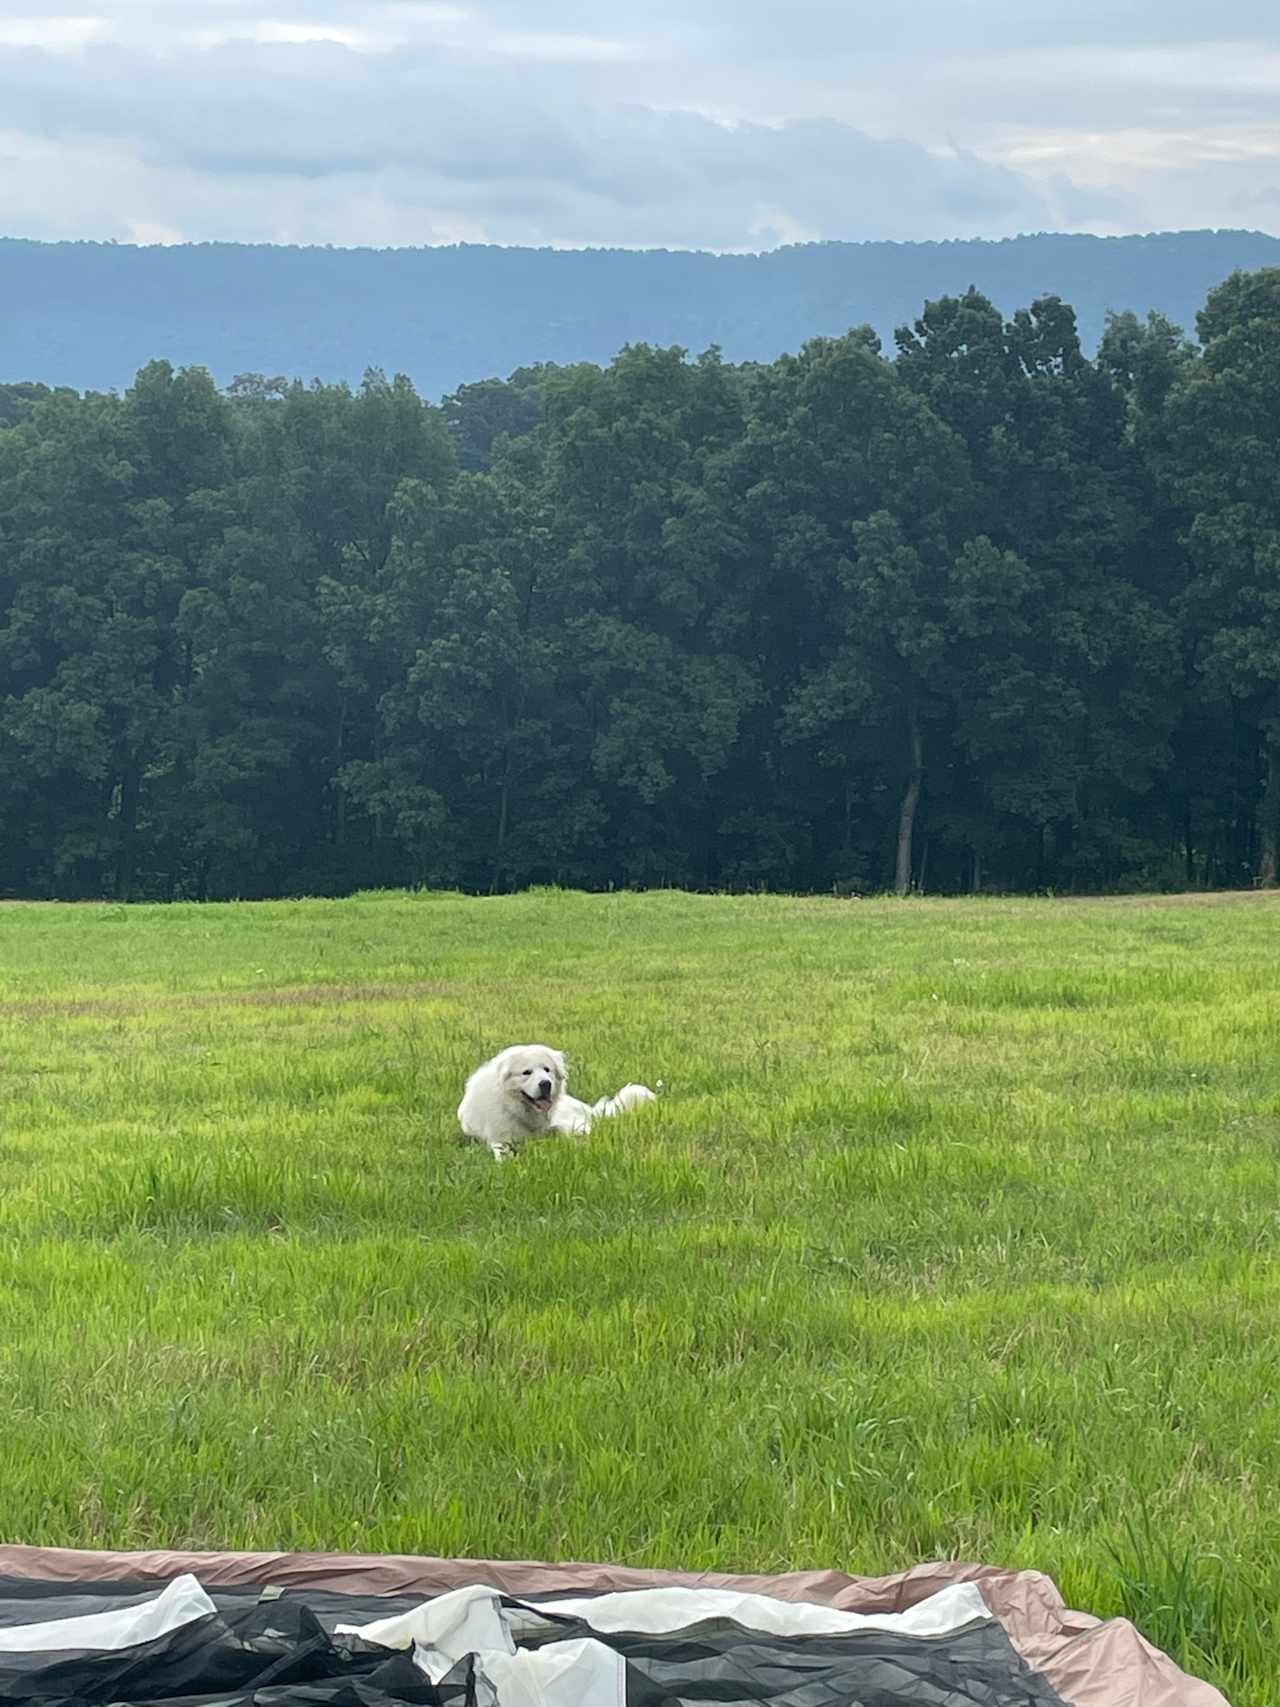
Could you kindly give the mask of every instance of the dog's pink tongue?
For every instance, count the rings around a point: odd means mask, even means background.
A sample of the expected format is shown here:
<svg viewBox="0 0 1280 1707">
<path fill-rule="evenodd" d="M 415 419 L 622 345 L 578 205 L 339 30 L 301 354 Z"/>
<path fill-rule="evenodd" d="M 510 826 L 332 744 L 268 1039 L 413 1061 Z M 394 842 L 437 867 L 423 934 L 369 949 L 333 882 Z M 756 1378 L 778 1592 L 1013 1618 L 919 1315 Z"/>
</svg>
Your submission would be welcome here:
<svg viewBox="0 0 1280 1707">
<path fill-rule="evenodd" d="M 550 1110 L 552 1103 L 550 1098 L 540 1098 L 535 1100 L 535 1105 L 540 1110 L 546 1112 Z"/>
</svg>

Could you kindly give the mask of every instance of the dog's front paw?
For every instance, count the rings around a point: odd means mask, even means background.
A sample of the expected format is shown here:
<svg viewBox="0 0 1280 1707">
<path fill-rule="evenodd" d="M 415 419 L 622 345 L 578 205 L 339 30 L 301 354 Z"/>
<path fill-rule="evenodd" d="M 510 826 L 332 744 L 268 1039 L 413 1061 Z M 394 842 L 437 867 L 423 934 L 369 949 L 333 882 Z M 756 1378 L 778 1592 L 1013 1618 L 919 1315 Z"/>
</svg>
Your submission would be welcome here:
<svg viewBox="0 0 1280 1707">
<path fill-rule="evenodd" d="M 497 1143 L 490 1146 L 495 1163 L 503 1163 L 512 1159 L 515 1153 L 514 1146 L 507 1144 Z"/>
</svg>

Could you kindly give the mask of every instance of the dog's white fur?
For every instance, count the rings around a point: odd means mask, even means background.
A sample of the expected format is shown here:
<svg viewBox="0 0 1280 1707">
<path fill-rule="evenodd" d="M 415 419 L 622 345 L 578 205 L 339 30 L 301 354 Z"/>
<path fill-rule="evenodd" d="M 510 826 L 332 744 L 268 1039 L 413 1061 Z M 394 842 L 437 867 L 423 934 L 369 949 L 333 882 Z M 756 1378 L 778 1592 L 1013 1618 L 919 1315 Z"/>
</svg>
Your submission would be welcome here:
<svg viewBox="0 0 1280 1707">
<path fill-rule="evenodd" d="M 465 1136 L 488 1145 L 497 1161 L 506 1160 L 523 1141 L 556 1133 L 586 1134 L 596 1119 L 611 1117 L 654 1098 L 654 1092 L 642 1085 L 627 1084 L 614 1096 L 589 1105 L 567 1094 L 567 1070 L 563 1054 L 542 1043 L 510 1046 L 475 1070 L 468 1078 L 457 1114 Z"/>
</svg>

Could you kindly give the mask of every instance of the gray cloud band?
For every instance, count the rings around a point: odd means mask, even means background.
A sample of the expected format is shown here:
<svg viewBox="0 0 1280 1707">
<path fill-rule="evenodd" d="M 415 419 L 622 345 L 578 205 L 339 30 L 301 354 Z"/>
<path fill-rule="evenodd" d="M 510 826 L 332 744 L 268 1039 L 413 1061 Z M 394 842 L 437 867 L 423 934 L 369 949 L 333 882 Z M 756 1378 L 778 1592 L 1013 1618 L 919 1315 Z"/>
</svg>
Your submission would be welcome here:
<svg viewBox="0 0 1280 1707">
<path fill-rule="evenodd" d="M 963 9 L 928 0 L 901 17 L 848 0 L 707 0 L 692 25 L 672 0 L 600 10 L 582 0 L 548 0 L 531 32 L 526 6 L 502 0 L 475 7 L 435 0 L 305 1 L 279 13 L 252 0 L 119 0 L 71 51 L 32 45 L 73 21 L 47 0 L 0 27 L 0 228 L 13 234 L 212 237 L 385 244 L 448 240 L 753 248 L 816 237 L 940 238 L 1068 227 L 1099 230 L 1230 223 L 1247 207 L 1264 223 L 1279 216 L 1280 125 L 1260 88 L 1214 81 L 1212 44 L 1201 43 L 1185 64 L 1175 56 L 1206 30 L 1202 8 L 1140 1 L 1093 16 L 1054 0 L 1030 15 L 1004 0 Z M 1232 0 L 1215 49 L 1280 64 L 1280 22 L 1271 4 Z M 1144 96 L 1143 53 L 1181 71 Z M 1102 76 L 1066 74 L 1096 61 L 1105 43 L 1116 46 Z M 1214 126 L 1214 149 L 1195 148 L 1196 113 Z M 1159 123 L 1177 130 L 1177 148 L 1160 143 Z"/>
</svg>

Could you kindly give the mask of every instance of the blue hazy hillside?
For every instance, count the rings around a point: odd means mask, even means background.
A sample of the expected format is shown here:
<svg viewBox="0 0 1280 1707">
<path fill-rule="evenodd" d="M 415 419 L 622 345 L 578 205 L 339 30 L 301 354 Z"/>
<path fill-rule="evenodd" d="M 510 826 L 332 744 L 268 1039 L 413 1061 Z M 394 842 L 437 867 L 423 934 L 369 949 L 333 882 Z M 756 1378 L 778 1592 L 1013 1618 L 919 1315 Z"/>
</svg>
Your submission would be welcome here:
<svg viewBox="0 0 1280 1707">
<path fill-rule="evenodd" d="M 570 251 L 473 246 L 385 250 L 199 244 L 163 247 L 0 240 L 0 381 L 34 380 L 84 389 L 122 387 L 152 357 L 205 365 L 222 384 L 243 372 L 355 381 L 369 365 L 407 373 L 428 397 L 535 362 L 606 361 L 628 341 L 679 344 L 695 351 L 717 342 L 729 360 L 769 359 L 813 336 L 869 322 L 888 344 L 895 326 L 916 317 L 926 299 L 976 286 L 1007 312 L 1052 292 L 1075 306 L 1086 346 L 1094 347 L 1108 310 L 1159 310 L 1189 331 L 1208 290 L 1235 269 L 1280 264 L 1280 238 L 1245 231 L 1198 231 L 1118 238 L 1048 234 L 998 241 L 806 244 L 758 255 L 606 250 Z"/>
</svg>

